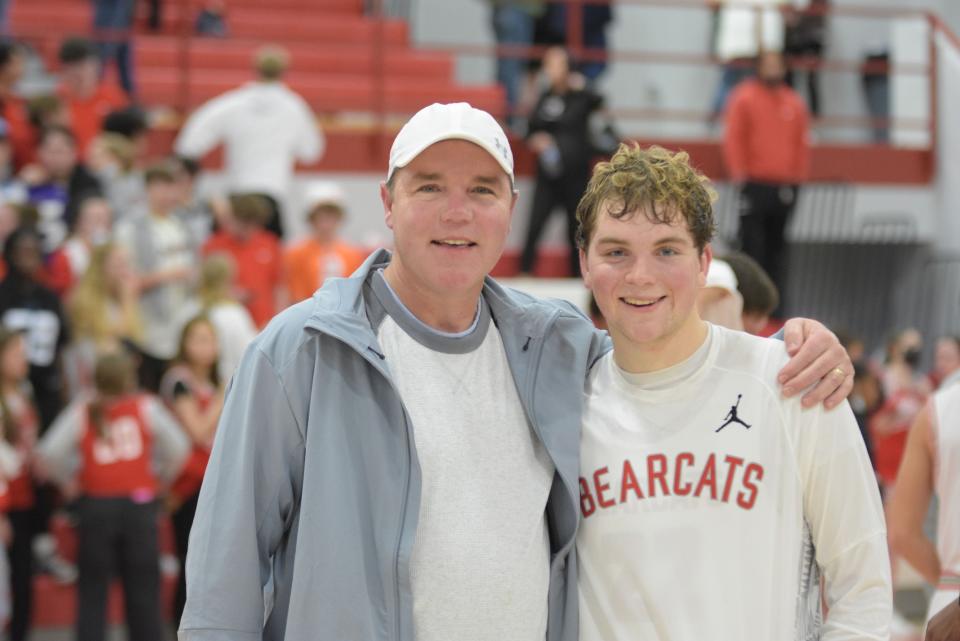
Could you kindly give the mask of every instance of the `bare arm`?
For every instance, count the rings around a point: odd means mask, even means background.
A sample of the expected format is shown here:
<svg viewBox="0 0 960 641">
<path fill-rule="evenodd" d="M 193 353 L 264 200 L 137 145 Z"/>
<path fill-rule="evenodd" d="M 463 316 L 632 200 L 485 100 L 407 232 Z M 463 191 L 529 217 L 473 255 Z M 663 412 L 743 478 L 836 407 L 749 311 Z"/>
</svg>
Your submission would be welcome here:
<svg viewBox="0 0 960 641">
<path fill-rule="evenodd" d="M 929 403 L 919 414 L 910 430 L 903 458 L 899 469 L 896 486 L 888 511 L 888 517 L 890 545 L 897 552 L 931 584 L 936 586 L 941 572 L 941 565 L 934 544 L 923 532 L 923 525 L 933 493 L 933 453 L 931 449 L 934 416 L 932 407 Z"/>
<path fill-rule="evenodd" d="M 187 393 L 175 399 L 172 405 L 175 414 L 194 442 L 208 447 L 213 441 L 223 404 L 223 392 L 218 392 L 205 410 L 201 409 L 199 404 L 195 398 Z"/>
</svg>

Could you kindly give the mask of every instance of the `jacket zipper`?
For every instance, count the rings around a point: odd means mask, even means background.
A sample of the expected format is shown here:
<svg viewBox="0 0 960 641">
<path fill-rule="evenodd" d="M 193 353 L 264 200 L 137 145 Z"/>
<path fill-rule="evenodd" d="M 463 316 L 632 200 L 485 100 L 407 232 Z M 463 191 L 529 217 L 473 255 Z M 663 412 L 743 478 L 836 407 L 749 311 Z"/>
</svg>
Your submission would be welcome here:
<svg viewBox="0 0 960 641">
<path fill-rule="evenodd" d="M 412 474 L 412 453 L 409 416 L 400 394 L 394 382 L 382 368 L 386 358 L 384 354 L 370 346 L 364 351 L 342 337 L 310 322 L 307 326 L 341 342 L 355 352 L 374 367 L 388 383 L 398 399 L 403 412 L 404 424 L 403 437 L 407 452 L 407 467 L 403 487 L 403 499 L 397 531 L 397 539 L 394 551 L 394 561 L 393 565 L 396 609 L 394 627 L 395 631 L 394 640 L 401 641 L 401 611 L 399 565 L 400 561 L 400 549 L 403 538 L 403 531 L 409 500 L 409 490 Z"/>
<path fill-rule="evenodd" d="M 541 338 L 534 346 L 535 351 L 532 355 L 534 359 L 533 366 L 527 378 L 527 396 L 529 400 L 529 408 L 525 407 L 528 419 L 541 443 L 544 447 L 553 464 L 556 473 L 567 488 L 569 497 L 575 497 L 571 489 L 567 484 L 557 465 L 553 456 L 546 444 L 533 410 L 534 404 L 534 394 L 537 374 L 542 356 L 543 348 L 543 341 Z M 559 317 L 559 312 L 555 312 L 550 318 L 544 328 L 543 337 L 547 335 Z M 555 559 L 563 558 L 575 540 L 573 536 L 557 553 Z M 530 346 L 530 336 L 522 348 L 525 352 Z M 576 514 L 576 499 L 570 498 L 573 502 Z M 552 577 L 554 564 L 551 560 L 551 575 Z"/>
</svg>

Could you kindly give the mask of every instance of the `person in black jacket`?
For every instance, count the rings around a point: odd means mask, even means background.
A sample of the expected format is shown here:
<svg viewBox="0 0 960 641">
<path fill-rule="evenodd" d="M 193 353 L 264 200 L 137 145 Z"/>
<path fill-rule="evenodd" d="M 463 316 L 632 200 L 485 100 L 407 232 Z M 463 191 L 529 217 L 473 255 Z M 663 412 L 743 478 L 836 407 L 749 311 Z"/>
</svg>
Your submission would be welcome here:
<svg viewBox="0 0 960 641">
<path fill-rule="evenodd" d="M 41 432 L 49 426 L 64 406 L 63 385 L 60 368 L 60 355 L 68 340 L 68 329 L 60 300 L 54 292 L 40 283 L 39 276 L 42 265 L 41 236 L 33 227 L 20 226 L 7 237 L 2 254 L 8 267 L 8 274 L 0 283 L 0 323 L 7 328 L 25 333 L 30 367 L 30 379 L 39 416 Z"/>
<path fill-rule="evenodd" d="M 530 117 L 527 142 L 538 158 L 535 190 L 526 240 L 521 259 L 520 272 L 530 274 L 536 262 L 537 246 L 547 220 L 558 205 L 564 208 L 567 221 L 567 236 L 570 249 L 570 271 L 572 276 L 579 276 L 579 257 L 575 248 L 576 208 L 588 182 L 594 150 L 591 140 L 590 119 L 602 109 L 603 98 L 589 89 L 576 87 L 583 84 L 582 79 L 571 73 L 569 56 L 563 48 L 553 47 L 545 52 L 543 65 L 550 84 L 540 97 Z"/>
</svg>

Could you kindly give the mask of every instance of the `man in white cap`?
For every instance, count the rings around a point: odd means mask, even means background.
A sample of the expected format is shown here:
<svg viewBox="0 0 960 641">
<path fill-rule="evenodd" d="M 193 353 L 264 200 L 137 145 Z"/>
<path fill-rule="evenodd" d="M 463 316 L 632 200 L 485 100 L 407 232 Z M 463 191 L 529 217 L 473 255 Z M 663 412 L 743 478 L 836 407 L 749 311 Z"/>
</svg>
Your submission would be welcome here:
<svg viewBox="0 0 960 641">
<path fill-rule="evenodd" d="M 395 252 L 376 251 L 351 278 L 329 280 L 313 297 L 279 314 L 248 349 L 229 389 L 191 536 L 187 564 L 188 600 L 179 631 L 181 640 L 524 640 L 575 641 L 578 635 L 575 536 L 579 508 L 578 453 L 584 379 L 591 364 L 611 346 L 572 305 L 540 300 L 500 286 L 487 275 L 503 251 L 516 200 L 512 155 L 504 132 L 490 115 L 461 103 L 425 107 L 402 128 L 392 146 L 387 179 L 380 187 L 386 224 L 394 232 Z M 835 338 L 812 321 L 790 321 L 785 341 L 796 358 L 783 373 L 787 391 L 805 389 L 838 366 L 851 368 Z M 805 400 L 836 405 L 850 389 L 849 377 L 826 376 Z"/>
</svg>

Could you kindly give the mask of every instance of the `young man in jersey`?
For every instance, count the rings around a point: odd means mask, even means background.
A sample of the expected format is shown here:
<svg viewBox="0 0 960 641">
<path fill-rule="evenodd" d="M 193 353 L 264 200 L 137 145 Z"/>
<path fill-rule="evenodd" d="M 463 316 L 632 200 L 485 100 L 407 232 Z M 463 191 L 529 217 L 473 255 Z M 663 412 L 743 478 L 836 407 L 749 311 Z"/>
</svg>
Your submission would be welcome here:
<svg viewBox="0 0 960 641">
<path fill-rule="evenodd" d="M 280 313 L 248 348 L 229 388 L 190 538 L 186 572 L 188 596 L 179 634 L 182 641 L 349 639 L 356 641 L 439 641 L 458 640 L 576 641 L 578 637 L 574 542 L 578 518 L 577 472 L 583 384 L 590 365 L 610 346 L 576 308 L 517 293 L 486 277 L 503 252 L 517 196 L 510 143 L 491 115 L 460 103 L 425 107 L 400 130 L 392 146 L 386 181 L 380 187 L 386 223 L 393 232 L 395 251 L 376 251 L 352 277 L 329 279 L 313 297 Z M 848 386 L 832 369 L 850 365 L 833 351 L 821 337 L 807 336 L 805 364 L 794 363 L 797 390 L 827 374 L 818 399 Z"/>
<path fill-rule="evenodd" d="M 782 397 L 775 384 L 777 372 L 788 359 L 783 343 L 707 324 L 698 317 L 695 302 L 711 261 L 710 239 L 715 229 L 708 181 L 689 166 L 686 154 L 621 146 L 610 162 L 598 164 L 578 210 L 583 275 L 608 323 L 615 350 L 603 356 L 589 373 L 583 424 L 580 485 L 582 522 L 578 534 L 581 641 L 714 641 L 888 638 L 892 597 L 883 515 L 873 474 L 850 407 L 802 409 L 800 402 Z M 820 573 L 825 577 L 828 616 L 821 619 Z"/>
</svg>

